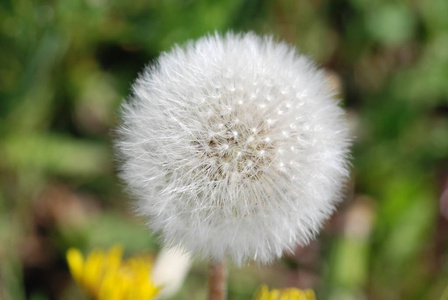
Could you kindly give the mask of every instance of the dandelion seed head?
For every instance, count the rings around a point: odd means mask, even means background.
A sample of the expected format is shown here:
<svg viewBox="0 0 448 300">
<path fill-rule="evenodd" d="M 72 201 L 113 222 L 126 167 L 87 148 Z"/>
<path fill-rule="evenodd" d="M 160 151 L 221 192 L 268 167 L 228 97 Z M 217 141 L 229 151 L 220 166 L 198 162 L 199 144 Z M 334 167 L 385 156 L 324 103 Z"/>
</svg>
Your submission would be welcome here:
<svg viewBox="0 0 448 300">
<path fill-rule="evenodd" d="M 341 188 L 348 175 L 347 161 L 349 142 L 347 124 L 322 72 L 306 57 L 297 53 L 294 48 L 267 37 L 260 37 L 250 33 L 239 35 L 233 34 L 208 36 L 162 54 L 156 64 L 145 69 L 133 86 L 133 94 L 123 106 L 122 113 L 123 122 L 119 129 L 120 138 L 116 145 L 122 161 L 120 174 L 138 200 L 138 212 L 148 217 L 148 224 L 154 231 L 159 232 L 164 242 L 171 245 L 180 244 L 187 249 L 215 259 L 221 259 L 228 254 L 237 265 L 249 260 L 270 262 L 298 244 L 305 245 L 312 239 L 333 210 L 341 195 Z"/>
</svg>

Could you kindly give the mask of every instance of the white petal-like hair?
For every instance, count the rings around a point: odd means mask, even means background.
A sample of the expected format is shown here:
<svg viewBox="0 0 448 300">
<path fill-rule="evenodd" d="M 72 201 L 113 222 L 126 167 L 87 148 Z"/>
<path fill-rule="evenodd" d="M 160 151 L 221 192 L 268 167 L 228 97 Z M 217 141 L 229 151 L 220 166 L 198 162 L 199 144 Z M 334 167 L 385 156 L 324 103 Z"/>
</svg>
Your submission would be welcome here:
<svg viewBox="0 0 448 300">
<path fill-rule="evenodd" d="M 348 161 L 350 141 L 347 123 L 323 72 L 307 57 L 300 54 L 291 46 L 277 42 L 270 37 L 261 37 L 252 33 L 240 34 L 229 33 L 223 36 L 214 34 L 189 42 L 183 47 L 177 46 L 161 55 L 155 64 L 147 67 L 134 83 L 132 94 L 122 107 L 122 122 L 118 130 L 117 150 L 120 160 L 120 174 L 137 200 L 137 212 L 147 217 L 148 225 L 159 234 L 167 246 L 181 245 L 188 250 L 216 260 L 229 256 L 238 265 L 249 260 L 267 263 L 300 245 L 305 245 L 314 237 L 340 200 L 342 188 L 349 175 Z"/>
</svg>

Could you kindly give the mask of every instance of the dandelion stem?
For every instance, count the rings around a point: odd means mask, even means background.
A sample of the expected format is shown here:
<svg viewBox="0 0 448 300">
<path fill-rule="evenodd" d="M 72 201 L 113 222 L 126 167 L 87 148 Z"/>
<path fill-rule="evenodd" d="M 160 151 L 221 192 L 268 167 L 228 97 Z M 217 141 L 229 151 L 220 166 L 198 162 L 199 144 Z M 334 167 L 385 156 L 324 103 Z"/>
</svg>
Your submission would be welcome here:
<svg viewBox="0 0 448 300">
<path fill-rule="evenodd" d="M 225 258 L 221 261 L 214 261 L 213 258 L 210 262 L 209 271 L 209 285 L 208 300 L 225 300 L 227 295 L 227 285 L 226 280 L 227 274 Z"/>
</svg>

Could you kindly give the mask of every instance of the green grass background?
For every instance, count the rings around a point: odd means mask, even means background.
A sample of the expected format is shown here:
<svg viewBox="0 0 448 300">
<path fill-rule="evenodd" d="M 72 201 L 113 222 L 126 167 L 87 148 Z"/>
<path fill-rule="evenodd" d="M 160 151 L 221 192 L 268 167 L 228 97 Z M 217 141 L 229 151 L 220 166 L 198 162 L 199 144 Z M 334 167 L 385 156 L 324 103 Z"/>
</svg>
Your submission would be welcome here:
<svg viewBox="0 0 448 300">
<path fill-rule="evenodd" d="M 129 254 L 145 251 L 156 255 L 159 248 L 157 240 L 130 211 L 129 201 L 117 179 L 111 143 L 119 105 L 129 92 L 131 83 L 142 69 L 161 53 L 174 45 L 216 31 L 254 31 L 260 34 L 270 34 L 295 46 L 331 72 L 334 80 L 341 88 L 340 94 L 356 139 L 353 151 L 352 177 L 346 198 L 315 243 L 270 266 L 250 265 L 241 269 L 230 267 L 229 299 L 250 299 L 260 284 L 266 283 L 274 287 L 294 286 L 315 289 L 319 299 L 345 300 L 356 299 L 439 299 L 448 281 L 448 221 L 439 212 L 439 198 L 448 181 L 448 1 L 388 0 L 247 0 L 203 1 L 185 0 L 1 0 L 0 5 L 0 300 L 21 300 L 84 299 L 70 279 L 64 257 L 67 247 L 76 246 L 86 251 L 94 247 L 105 248 L 121 242 Z M 206 263 L 196 260 L 180 292 L 173 299 L 204 299 L 206 291 Z"/>
</svg>

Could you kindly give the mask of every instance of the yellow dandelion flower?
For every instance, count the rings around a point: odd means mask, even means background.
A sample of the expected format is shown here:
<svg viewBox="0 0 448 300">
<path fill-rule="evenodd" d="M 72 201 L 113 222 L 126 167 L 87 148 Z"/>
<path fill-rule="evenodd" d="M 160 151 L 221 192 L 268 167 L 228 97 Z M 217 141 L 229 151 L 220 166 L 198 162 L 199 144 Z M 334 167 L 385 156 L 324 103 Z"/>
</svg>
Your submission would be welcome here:
<svg viewBox="0 0 448 300">
<path fill-rule="evenodd" d="M 302 290 L 295 288 L 290 288 L 281 290 L 275 289 L 269 290 L 268 286 L 262 286 L 255 298 L 255 300 L 316 300 L 314 292 L 310 289 Z"/>
<path fill-rule="evenodd" d="M 93 250 L 85 259 L 80 250 L 73 248 L 69 249 L 66 255 L 70 271 L 77 284 L 92 298 L 98 300 L 149 300 L 154 298 L 158 293 L 161 288 L 154 284 L 151 277 L 152 261 L 150 257 L 135 257 L 125 260 L 122 259 L 123 249 L 119 246 L 115 246 L 106 252 L 98 250 Z"/>
</svg>

